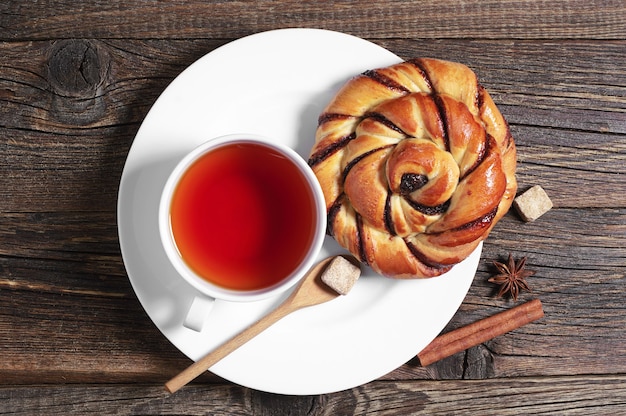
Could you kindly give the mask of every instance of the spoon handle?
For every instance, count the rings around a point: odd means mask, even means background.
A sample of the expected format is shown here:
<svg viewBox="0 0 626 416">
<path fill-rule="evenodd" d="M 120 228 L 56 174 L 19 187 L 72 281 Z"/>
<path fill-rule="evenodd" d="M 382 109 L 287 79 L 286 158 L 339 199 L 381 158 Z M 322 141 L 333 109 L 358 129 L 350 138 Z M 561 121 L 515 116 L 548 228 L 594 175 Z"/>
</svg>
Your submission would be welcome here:
<svg viewBox="0 0 626 416">
<path fill-rule="evenodd" d="M 339 266 L 333 267 L 325 267 L 331 264 L 332 257 L 321 261 L 310 269 L 295 289 L 278 307 L 208 354 L 188 367 L 165 384 L 166 389 L 172 394 L 181 388 L 232 352 L 287 315 L 302 308 L 326 302 L 335 298 L 340 295 L 321 281 L 321 273 L 330 273 L 337 270 Z"/>
<path fill-rule="evenodd" d="M 200 375 L 229 354 L 255 337 L 285 316 L 299 308 L 297 307 L 292 307 L 291 296 L 278 307 L 224 343 L 168 381 L 165 385 L 166 389 L 172 394 Z"/>
</svg>

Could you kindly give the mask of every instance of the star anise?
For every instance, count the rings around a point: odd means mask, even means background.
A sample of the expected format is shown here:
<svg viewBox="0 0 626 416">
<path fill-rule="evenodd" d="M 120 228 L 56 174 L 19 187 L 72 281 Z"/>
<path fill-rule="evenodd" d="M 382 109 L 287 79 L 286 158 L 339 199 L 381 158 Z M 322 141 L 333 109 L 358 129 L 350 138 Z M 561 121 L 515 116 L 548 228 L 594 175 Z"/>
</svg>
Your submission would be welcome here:
<svg viewBox="0 0 626 416">
<path fill-rule="evenodd" d="M 493 263 L 500 273 L 487 280 L 490 282 L 500 285 L 500 289 L 497 295 L 499 297 L 509 294 L 516 301 L 520 292 L 522 289 L 530 291 L 531 290 L 525 279 L 535 274 L 535 272 L 530 270 L 525 270 L 526 257 L 521 258 L 518 262 L 515 262 L 511 254 L 509 252 L 507 264 L 495 261 Z"/>
</svg>

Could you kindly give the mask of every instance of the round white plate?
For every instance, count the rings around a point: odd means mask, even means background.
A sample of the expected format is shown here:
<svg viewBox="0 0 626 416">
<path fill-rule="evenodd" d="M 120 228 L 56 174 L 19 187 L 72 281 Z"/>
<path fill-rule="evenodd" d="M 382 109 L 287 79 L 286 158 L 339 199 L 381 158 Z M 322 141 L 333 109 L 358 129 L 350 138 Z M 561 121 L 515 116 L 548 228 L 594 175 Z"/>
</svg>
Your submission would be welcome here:
<svg viewBox="0 0 626 416">
<path fill-rule="evenodd" d="M 132 285 L 142 305 L 159 330 L 179 349 L 195 361 L 276 306 L 283 298 L 251 303 L 217 302 L 201 333 L 182 327 L 182 322 L 196 291 L 179 276 L 168 262 L 159 239 L 157 212 L 161 190 L 170 171 L 184 154 L 207 139 L 231 133 L 251 133 L 269 136 L 292 147 L 306 159 L 313 144 L 318 116 L 340 86 L 351 77 L 368 69 L 391 65 L 402 59 L 377 45 L 349 35 L 317 29 L 282 29 L 245 37 L 214 50 L 183 71 L 160 96 L 141 125 L 128 156 L 121 180 L 118 204 L 118 225 L 122 255 Z M 408 361 L 438 335 L 460 306 L 473 279 L 480 256 L 482 244 L 468 259 L 443 276 L 431 279 L 403 281 L 386 279 L 367 268 L 349 295 L 318 306 L 299 311 L 285 318 L 211 368 L 212 372 L 235 383 L 263 391 L 286 394 L 324 394 L 354 387 L 380 377 Z M 319 259 L 345 251 L 327 237 Z"/>
</svg>

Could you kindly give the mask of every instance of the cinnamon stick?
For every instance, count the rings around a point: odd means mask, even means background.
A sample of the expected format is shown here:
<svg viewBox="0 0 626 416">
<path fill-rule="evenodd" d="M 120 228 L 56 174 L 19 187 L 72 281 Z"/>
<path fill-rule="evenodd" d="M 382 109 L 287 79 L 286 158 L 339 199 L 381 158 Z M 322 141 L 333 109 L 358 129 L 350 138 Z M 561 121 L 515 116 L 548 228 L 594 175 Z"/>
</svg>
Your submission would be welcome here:
<svg viewBox="0 0 626 416">
<path fill-rule="evenodd" d="M 437 361 L 492 339 L 498 336 L 541 318 L 544 314 L 540 300 L 536 299 L 507 310 L 444 334 L 437 337 L 417 355 L 421 365 L 425 367 Z"/>
</svg>

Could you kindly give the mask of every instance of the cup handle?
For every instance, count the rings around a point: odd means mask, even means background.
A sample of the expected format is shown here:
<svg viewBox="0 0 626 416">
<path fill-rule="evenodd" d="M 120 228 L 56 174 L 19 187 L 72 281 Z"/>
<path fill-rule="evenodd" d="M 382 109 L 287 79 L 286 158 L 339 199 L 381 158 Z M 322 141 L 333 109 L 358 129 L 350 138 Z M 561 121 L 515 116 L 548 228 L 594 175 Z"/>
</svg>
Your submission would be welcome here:
<svg viewBox="0 0 626 416">
<path fill-rule="evenodd" d="M 215 299 L 204 296 L 195 296 L 192 302 L 185 318 L 183 322 L 183 326 L 197 332 L 201 332 L 204 324 L 207 319 L 209 314 L 211 311 L 215 301 Z"/>
</svg>

